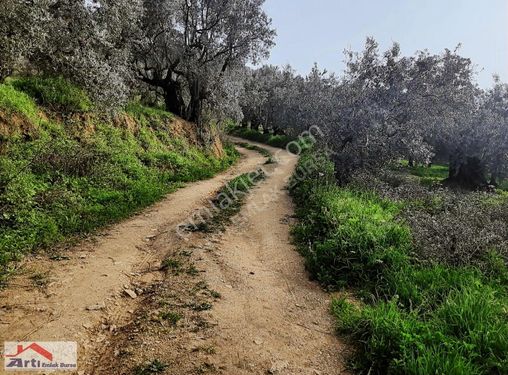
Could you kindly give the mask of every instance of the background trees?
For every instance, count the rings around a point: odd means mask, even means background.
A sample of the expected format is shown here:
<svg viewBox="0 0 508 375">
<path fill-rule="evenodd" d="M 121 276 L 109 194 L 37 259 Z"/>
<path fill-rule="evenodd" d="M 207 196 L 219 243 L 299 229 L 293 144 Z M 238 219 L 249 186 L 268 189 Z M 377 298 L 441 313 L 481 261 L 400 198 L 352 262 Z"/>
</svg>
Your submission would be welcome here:
<svg viewBox="0 0 508 375">
<path fill-rule="evenodd" d="M 494 183 L 506 172 L 508 139 L 507 110 L 507 86 L 497 82 L 492 90 L 484 91 L 477 87 L 472 61 L 459 55 L 459 50 L 446 50 L 441 54 L 434 54 L 424 51 L 409 57 L 401 56 L 399 46 L 395 44 L 383 54 L 374 39 L 368 37 L 364 50 L 360 52 L 346 51 L 346 70 L 340 78 L 321 71 L 316 67 L 304 78 L 297 75 L 288 67 L 283 71 L 276 67 L 263 67 L 249 73 L 242 107 L 245 118 L 255 127 L 296 134 L 312 126 L 319 126 L 325 135 L 321 141 L 331 150 L 339 180 L 346 182 L 357 170 L 379 168 L 395 160 L 406 159 L 411 163 L 428 164 L 436 159 L 449 165 L 448 183 L 470 188 L 484 187 L 490 182 Z"/>
<path fill-rule="evenodd" d="M 368 37 L 363 52 L 346 51 L 346 71 L 340 76 L 331 75 L 315 66 L 306 77 L 299 76 L 291 67 L 263 66 L 257 69 L 246 68 L 247 62 L 257 62 L 268 54 L 275 35 L 271 22 L 262 9 L 263 0 L 4 0 L 0 13 L 0 81 L 13 74 L 38 74 L 64 77 L 84 88 L 100 108 L 116 110 L 134 97 L 151 98 L 152 105 L 161 100 L 166 109 L 197 124 L 204 135 L 208 123 L 230 118 L 275 134 L 297 134 L 312 126 L 319 126 L 325 136 L 322 141 L 333 152 L 338 178 L 345 181 L 359 169 L 375 169 L 401 157 L 413 163 L 427 164 L 433 160 L 446 162 L 450 166 L 448 182 L 472 188 L 493 184 L 507 172 L 507 86 L 497 81 L 490 91 L 477 88 L 473 64 L 456 49 L 434 54 L 425 51 L 403 57 L 397 44 L 382 53 L 374 39 Z"/>
</svg>

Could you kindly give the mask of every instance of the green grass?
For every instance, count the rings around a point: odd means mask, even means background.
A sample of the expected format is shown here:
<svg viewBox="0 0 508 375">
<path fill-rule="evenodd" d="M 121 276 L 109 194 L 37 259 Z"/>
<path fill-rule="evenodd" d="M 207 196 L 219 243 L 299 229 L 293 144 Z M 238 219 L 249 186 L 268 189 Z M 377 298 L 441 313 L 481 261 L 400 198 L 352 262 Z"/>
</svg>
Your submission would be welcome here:
<svg viewBox="0 0 508 375">
<path fill-rule="evenodd" d="M 30 96 L 17 90 L 12 86 L 8 84 L 0 84 L 0 109 L 8 115 L 19 115 L 30 121 L 35 122 L 38 120 L 38 109 L 36 104 Z"/>
<path fill-rule="evenodd" d="M 432 164 L 430 167 L 419 165 L 411 167 L 407 166 L 407 161 L 400 162 L 411 175 L 419 177 L 420 183 L 426 186 L 431 186 L 440 183 L 449 177 L 449 169 L 447 165 Z"/>
<path fill-rule="evenodd" d="M 175 117 L 172 113 L 168 112 L 161 108 L 148 107 L 138 102 L 130 102 L 125 109 L 126 113 L 130 114 L 140 122 L 145 123 L 150 120 L 169 121 Z"/>
<path fill-rule="evenodd" d="M 184 317 L 179 313 L 171 311 L 162 311 L 164 312 L 160 312 L 159 316 L 161 320 L 167 321 L 173 325 L 174 326 L 178 325 L 176 324 Z"/>
<path fill-rule="evenodd" d="M 81 89 L 67 80 L 61 77 L 22 77 L 11 79 L 10 84 L 18 90 L 24 92 L 37 101 L 41 105 L 55 111 L 66 112 L 86 112 L 91 110 L 92 104 L 87 94 Z"/>
<path fill-rule="evenodd" d="M 138 366 L 133 370 L 134 375 L 144 375 L 159 374 L 165 372 L 165 371 L 169 366 L 157 359 L 143 365 Z"/>
<path fill-rule="evenodd" d="M 88 124 L 65 123 L 45 118 L 32 99 L 9 84 L 0 85 L 0 111 L 18 113 L 29 119 L 34 130 L 28 139 L 13 136 L 4 138 L 0 155 L 0 280 L 12 270 L 12 261 L 18 260 L 27 252 L 49 247 L 68 238 L 85 233 L 127 217 L 138 210 L 155 202 L 187 182 L 208 178 L 225 169 L 237 160 L 238 154 L 232 145 L 225 146 L 225 156 L 218 159 L 206 149 L 189 144 L 184 138 L 172 136 L 169 120 L 172 114 L 144 111 L 146 122 L 137 121 L 135 131 L 115 126 L 112 122 L 93 117 Z M 83 133 L 82 128 L 93 129 Z"/>
<path fill-rule="evenodd" d="M 504 192 L 508 192 L 508 179 L 506 179 L 502 180 L 499 184 L 498 189 Z"/>
<path fill-rule="evenodd" d="M 437 183 L 439 183 L 445 180 L 449 177 L 449 168 L 447 165 L 433 164 L 429 167 L 418 165 L 420 166 L 409 167 L 407 161 L 401 161 L 401 165 L 407 169 L 410 174 L 419 177 L 421 184 L 431 186 Z M 508 192 L 508 179 L 503 179 L 499 184 L 497 190 L 504 192 Z"/>
<path fill-rule="evenodd" d="M 230 221 L 232 217 L 238 213 L 244 203 L 246 195 L 251 189 L 266 177 L 262 169 L 248 173 L 245 173 L 236 177 L 220 188 L 212 202 L 218 210 L 213 212 L 213 216 L 208 218 L 202 222 L 197 223 L 191 230 L 206 232 L 214 232 L 224 230 L 226 226 Z"/>
<path fill-rule="evenodd" d="M 349 337 L 356 350 L 351 367 L 361 374 L 508 374 L 508 270 L 503 259 L 494 252 L 489 255 L 489 268 L 485 273 L 474 267 L 455 267 L 440 265 L 421 265 L 412 256 L 412 242 L 409 228 L 397 219 L 398 205 L 380 199 L 373 195 L 337 187 L 333 180 L 333 167 L 323 155 L 307 152 L 300 158 L 299 167 L 291 185 L 291 192 L 298 207 L 297 212 L 300 221 L 294 230 L 295 240 L 306 260 L 311 274 L 327 287 L 352 287 L 364 301 L 352 302 L 340 297 L 333 302 L 332 310 L 337 319 L 339 333 Z M 308 171 L 303 176 L 298 170 Z"/>
<path fill-rule="evenodd" d="M 271 164 L 275 163 L 273 156 L 271 152 L 265 148 L 260 147 L 249 143 L 242 142 L 240 143 L 236 143 L 238 146 L 251 150 L 255 151 L 259 153 L 267 158 L 267 160 L 266 164 Z"/>
</svg>

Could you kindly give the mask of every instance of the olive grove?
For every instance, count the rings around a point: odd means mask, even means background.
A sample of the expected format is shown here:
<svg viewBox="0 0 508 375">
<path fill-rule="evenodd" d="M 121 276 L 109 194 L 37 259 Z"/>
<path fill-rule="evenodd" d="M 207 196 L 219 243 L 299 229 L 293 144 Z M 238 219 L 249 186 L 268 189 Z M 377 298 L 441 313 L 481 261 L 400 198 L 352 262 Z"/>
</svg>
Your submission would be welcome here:
<svg viewBox="0 0 508 375">
<path fill-rule="evenodd" d="M 246 81 L 244 99 L 242 103 L 244 122 L 256 127 L 261 126 L 265 131 L 282 132 L 295 135 L 312 126 L 319 126 L 326 135 L 322 140 L 332 152 L 339 180 L 347 181 L 356 170 L 377 168 L 398 159 L 407 159 L 411 165 L 417 163 L 426 165 L 437 158 L 450 165 L 448 183 L 470 188 L 486 187 L 488 183 L 494 184 L 505 175 L 508 162 L 507 86 L 497 80 L 492 90 L 482 90 L 477 86 L 472 61 L 459 55 L 459 49 L 444 51 L 441 55 L 423 51 L 409 57 L 401 55 L 399 46 L 395 44 L 382 54 L 375 40 L 368 37 L 364 50 L 359 53 L 346 50 L 346 70 L 340 78 L 315 68 L 305 77 L 297 76 L 290 68 L 264 67 L 250 72 Z"/>
<path fill-rule="evenodd" d="M 154 104 L 161 103 L 169 111 L 197 124 L 204 133 L 211 122 L 232 119 L 267 133 L 295 135 L 312 126 L 319 126 L 326 135 L 323 140 L 332 151 L 339 180 L 347 180 L 356 170 L 376 168 L 399 158 L 407 159 L 410 165 L 425 164 L 438 160 L 450 165 L 448 183 L 470 188 L 494 185 L 507 174 L 508 106 L 508 87 L 496 79 L 491 90 L 481 90 L 475 82 L 475 68 L 470 60 L 461 56 L 458 48 L 438 54 L 421 51 L 411 56 L 403 56 L 397 43 L 383 53 L 374 38 L 368 38 L 363 52 L 345 51 L 346 69 L 342 75 L 329 74 L 315 66 L 306 77 L 299 76 L 291 67 L 264 66 L 257 68 L 246 67 L 248 63 L 257 63 L 267 56 L 274 43 L 275 32 L 268 17 L 263 10 L 263 0 L 4 0 L 0 13 L 0 81 L 11 75 L 37 74 L 64 77 L 84 88 L 101 107 L 116 110 L 137 96 Z"/>
</svg>

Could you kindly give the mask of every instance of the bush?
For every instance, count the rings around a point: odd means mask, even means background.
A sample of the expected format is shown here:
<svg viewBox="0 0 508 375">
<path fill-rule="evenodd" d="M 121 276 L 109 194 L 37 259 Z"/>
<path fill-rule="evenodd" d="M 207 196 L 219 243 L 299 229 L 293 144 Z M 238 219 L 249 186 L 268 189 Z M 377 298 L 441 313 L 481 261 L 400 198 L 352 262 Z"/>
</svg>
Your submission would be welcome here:
<svg viewBox="0 0 508 375">
<path fill-rule="evenodd" d="M 26 93 L 32 97 L 40 104 L 55 111 L 70 112 L 85 112 L 90 110 L 92 106 L 91 102 L 87 94 L 81 89 L 62 77 L 25 77 L 12 80 L 11 84 L 18 90 Z"/>
<path fill-rule="evenodd" d="M 453 266 L 464 266 L 475 265 L 486 271 L 488 254 L 494 250 L 508 262 L 508 200 L 504 193 L 468 192 L 455 191 L 443 188 L 425 187 L 406 174 L 397 173 L 392 171 L 382 171 L 376 175 L 358 174 L 351 183 L 355 189 L 368 192 L 374 192 L 384 199 L 399 202 L 402 207 L 400 215 L 411 229 L 416 256 L 420 261 L 429 263 L 437 262 Z"/>
</svg>

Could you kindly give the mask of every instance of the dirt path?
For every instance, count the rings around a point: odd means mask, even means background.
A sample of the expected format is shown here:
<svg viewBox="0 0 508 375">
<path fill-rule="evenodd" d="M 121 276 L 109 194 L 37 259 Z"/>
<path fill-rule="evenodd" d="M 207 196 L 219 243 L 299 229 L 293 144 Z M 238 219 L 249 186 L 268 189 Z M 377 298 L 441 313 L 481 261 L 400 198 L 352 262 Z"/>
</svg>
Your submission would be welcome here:
<svg viewBox="0 0 508 375">
<path fill-rule="evenodd" d="M 206 198 L 210 196 L 227 181 L 239 174 L 251 171 L 266 160 L 254 151 L 242 150 L 245 156 L 233 169 L 212 179 L 194 183 L 171 194 L 164 200 L 130 219 L 106 229 L 101 235 L 96 236 L 65 253 L 71 259 L 60 261 L 52 261 L 43 256 L 27 260 L 23 274 L 13 280 L 9 288 L 0 292 L 0 342 L 24 340 L 59 341 L 78 341 L 80 350 L 79 358 L 90 358 L 89 351 L 94 349 L 96 343 L 107 338 L 103 335 L 97 335 L 96 328 L 103 325 L 117 326 L 129 316 L 129 306 L 135 303 L 126 298 L 123 289 L 138 290 L 160 276 L 156 271 L 165 253 L 153 245 L 158 237 L 171 230 L 186 217 Z M 40 286 L 34 289 L 34 282 Z"/>
<path fill-rule="evenodd" d="M 255 152 L 242 150 L 246 157 L 230 171 L 207 181 L 195 183 L 172 194 L 151 208 L 65 253 L 70 259 L 59 261 L 39 257 L 27 262 L 24 274 L 15 278 L 11 287 L 0 293 L 0 341 L 30 340 L 53 341 L 78 341 L 80 374 L 131 374 L 135 364 L 156 358 L 170 365 L 164 373 L 181 374 L 216 372 L 227 374 L 339 374 L 343 369 L 342 346 L 333 333 L 333 323 L 328 313 L 329 296 L 308 280 L 301 258 L 289 243 L 289 224 L 292 206 L 284 186 L 296 163 L 296 157 L 284 153 L 279 155 L 279 163 L 266 168 L 269 177 L 249 195 L 245 206 L 230 227 L 222 234 L 194 234 L 182 240 L 176 233 L 176 227 L 204 203 L 224 182 L 241 173 L 249 172 L 263 165 L 265 159 Z M 169 274 L 160 270 L 161 261 L 169 256 L 188 267 Z M 178 324 L 168 324 L 165 320 L 178 310 Z M 171 314 L 160 315 L 170 307 Z"/>
<path fill-rule="evenodd" d="M 220 242 L 219 248 L 212 262 L 207 262 L 207 278 L 211 288 L 219 291 L 223 297 L 214 307 L 211 313 L 212 318 L 220 329 L 214 344 L 217 348 L 216 362 L 224 366 L 226 374 L 263 374 L 267 372 L 285 374 L 339 374 L 343 369 L 341 354 L 343 349 L 334 333 L 333 324 L 329 312 L 329 297 L 314 283 L 308 280 L 301 257 L 290 244 L 288 220 L 294 211 L 285 187 L 296 163 L 296 158 L 284 153 L 279 155 L 279 164 L 271 168 L 272 175 L 248 197 L 240 222 L 227 230 Z"/>
</svg>

